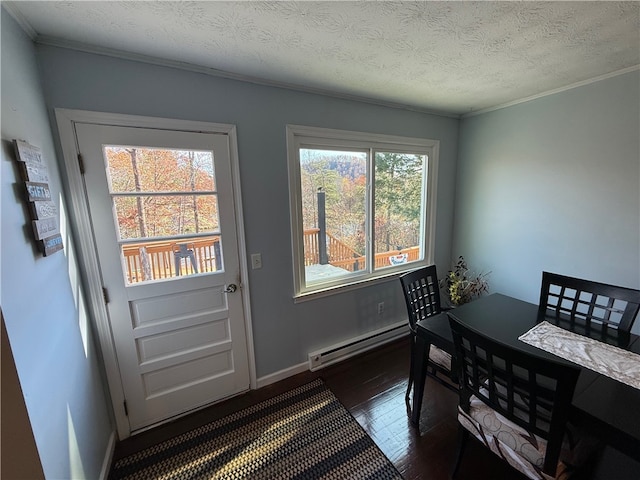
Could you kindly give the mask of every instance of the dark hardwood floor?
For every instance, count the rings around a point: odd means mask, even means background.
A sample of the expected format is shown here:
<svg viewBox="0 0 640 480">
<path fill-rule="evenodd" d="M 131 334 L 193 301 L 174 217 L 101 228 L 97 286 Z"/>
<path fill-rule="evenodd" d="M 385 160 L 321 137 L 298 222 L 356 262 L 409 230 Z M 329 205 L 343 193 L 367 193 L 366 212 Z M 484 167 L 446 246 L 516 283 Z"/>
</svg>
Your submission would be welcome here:
<svg viewBox="0 0 640 480">
<path fill-rule="evenodd" d="M 122 441 L 115 447 L 114 460 L 172 437 L 320 377 L 369 434 L 406 480 L 448 480 L 456 449 L 457 431 L 456 409 L 457 399 L 456 394 L 431 379 L 427 381 L 420 422 L 420 433 L 410 423 L 404 398 L 408 375 L 410 345 L 408 340 L 400 340 L 316 372 L 305 372 L 269 386 L 239 396 Z M 469 440 L 456 480 L 520 480 L 524 477 L 507 466 L 475 440 Z M 633 462 L 629 468 L 627 458 L 613 452 L 613 459 L 606 468 L 599 467 L 593 478 L 605 480 L 640 479 Z"/>
</svg>

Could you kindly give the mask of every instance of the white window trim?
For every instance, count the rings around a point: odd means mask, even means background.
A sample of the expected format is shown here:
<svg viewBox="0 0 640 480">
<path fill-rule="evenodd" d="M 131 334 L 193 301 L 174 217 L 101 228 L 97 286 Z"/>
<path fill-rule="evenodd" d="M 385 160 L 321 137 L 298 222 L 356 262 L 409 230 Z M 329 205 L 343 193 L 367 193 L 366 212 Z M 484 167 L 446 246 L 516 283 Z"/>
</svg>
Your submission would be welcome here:
<svg viewBox="0 0 640 480">
<path fill-rule="evenodd" d="M 401 274 L 419 267 L 433 263 L 435 240 L 437 186 L 439 154 L 439 141 L 427 139 L 322 128 L 287 124 L 286 128 L 289 183 L 289 191 L 294 289 L 293 299 L 296 303 L 394 280 Z M 300 164 L 298 156 L 298 143 L 306 137 L 312 137 L 314 145 L 349 148 L 366 146 L 375 149 L 388 149 L 391 145 L 395 151 L 415 153 L 417 151 L 428 151 L 428 160 L 425 218 L 423 220 L 424 260 L 387 269 L 377 274 L 366 273 L 360 276 L 351 276 L 348 281 L 341 279 L 332 283 L 328 282 L 318 287 L 310 288 L 305 287 L 304 261 L 299 261 L 304 258 L 301 220 L 302 216 L 300 173 Z"/>
</svg>

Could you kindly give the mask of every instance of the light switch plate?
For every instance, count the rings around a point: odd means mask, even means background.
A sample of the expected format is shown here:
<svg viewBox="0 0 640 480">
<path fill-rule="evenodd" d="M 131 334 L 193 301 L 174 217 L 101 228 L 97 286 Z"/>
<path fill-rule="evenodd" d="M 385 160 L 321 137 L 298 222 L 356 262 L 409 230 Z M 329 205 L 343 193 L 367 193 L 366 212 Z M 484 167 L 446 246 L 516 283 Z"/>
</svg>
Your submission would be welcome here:
<svg viewBox="0 0 640 480">
<path fill-rule="evenodd" d="M 251 255 L 251 261 L 252 269 L 258 269 L 262 268 L 262 260 L 261 255 L 260 253 L 256 253 Z"/>
</svg>

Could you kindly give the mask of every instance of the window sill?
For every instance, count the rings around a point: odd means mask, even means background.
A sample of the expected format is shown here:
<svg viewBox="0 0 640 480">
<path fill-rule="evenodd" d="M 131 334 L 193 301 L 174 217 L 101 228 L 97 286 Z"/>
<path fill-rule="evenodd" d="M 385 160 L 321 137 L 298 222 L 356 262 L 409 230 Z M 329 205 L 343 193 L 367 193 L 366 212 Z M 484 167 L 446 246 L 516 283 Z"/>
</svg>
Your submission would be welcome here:
<svg viewBox="0 0 640 480">
<path fill-rule="evenodd" d="M 369 287 L 397 280 L 399 276 L 422 265 L 417 262 L 412 264 L 410 269 L 396 270 L 377 277 L 346 284 L 333 285 L 307 292 L 303 292 L 296 294 L 293 298 L 294 304 L 300 303 L 340 294 L 351 291 Z"/>
</svg>

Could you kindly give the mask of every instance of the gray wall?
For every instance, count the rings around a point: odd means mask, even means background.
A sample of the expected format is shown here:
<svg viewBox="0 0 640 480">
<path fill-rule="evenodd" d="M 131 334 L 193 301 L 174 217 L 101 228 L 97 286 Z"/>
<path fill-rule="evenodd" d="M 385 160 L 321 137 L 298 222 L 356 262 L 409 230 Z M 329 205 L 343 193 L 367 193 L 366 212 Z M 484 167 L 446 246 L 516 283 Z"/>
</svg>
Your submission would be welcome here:
<svg viewBox="0 0 640 480">
<path fill-rule="evenodd" d="M 285 127 L 287 123 L 437 139 L 441 141 L 435 262 L 443 273 L 454 255 L 465 254 L 473 268 L 491 270 L 491 288 L 532 302 L 537 300 L 542 269 L 640 288 L 640 236 L 639 73 L 635 72 L 491 113 L 464 119 L 458 140 L 458 120 L 230 80 L 164 67 L 46 46 L 35 47 L 2 10 L 2 277 L 2 308 L 22 390 L 45 475 L 50 478 L 97 478 L 112 428 L 102 390 L 97 359 L 69 235 L 65 237 L 65 252 L 44 259 L 34 249 L 8 140 L 18 137 L 41 147 L 49 165 L 58 205 L 62 207 L 60 176 L 49 121 L 55 107 L 237 124 L 248 254 L 261 252 L 264 268 L 249 272 L 258 377 L 304 362 L 309 351 L 404 318 L 404 307 L 397 280 L 299 304 L 293 304 L 286 161 Z M 376 321 L 375 304 L 386 301 L 385 319 Z M 454 217 L 454 186 L 457 192 Z"/>
<path fill-rule="evenodd" d="M 542 270 L 550 271 L 640 289 L 640 73 L 636 71 L 507 108 L 465 119 L 461 122 L 453 253 L 467 255 L 474 267 L 493 271 L 490 277 L 491 289 L 529 301 L 538 301 Z"/>
<path fill-rule="evenodd" d="M 397 279 L 375 286 L 297 304 L 293 302 L 293 290 L 285 126 L 295 124 L 436 139 L 441 141 L 439 173 L 436 260 L 444 269 L 449 265 L 453 207 L 453 191 L 458 138 L 458 120 L 221 78 L 193 72 L 48 46 L 38 46 L 48 109 L 66 108 L 236 124 L 237 128 L 244 215 L 248 254 L 262 252 L 263 269 L 250 271 L 251 304 L 258 378 L 305 362 L 310 351 L 375 329 L 407 317 Z M 381 321 L 376 318 L 375 304 L 385 300 L 385 316 Z"/>
<path fill-rule="evenodd" d="M 64 234 L 64 251 L 45 258 L 36 250 L 24 196 L 24 184 L 18 174 L 11 139 L 22 139 L 41 148 L 49 168 L 51 189 L 58 207 L 62 212 L 59 218 L 62 224 L 67 223 L 52 135 L 38 72 L 34 45 L 3 8 L 1 22 L 1 93 L 2 97 L 1 128 L 2 143 L 0 164 L 1 198 L 1 302 L 7 333 L 35 442 L 45 476 L 52 479 L 85 478 L 99 478 L 110 436 L 113 432 L 88 318 L 85 314 L 84 298 L 78 280 L 79 273 L 70 239 Z M 3 441 L 1 453 L 21 458 L 26 453 L 21 444 Z"/>
</svg>

